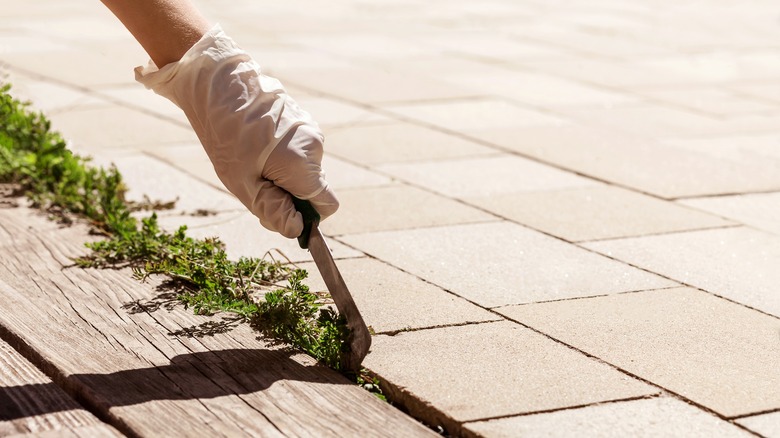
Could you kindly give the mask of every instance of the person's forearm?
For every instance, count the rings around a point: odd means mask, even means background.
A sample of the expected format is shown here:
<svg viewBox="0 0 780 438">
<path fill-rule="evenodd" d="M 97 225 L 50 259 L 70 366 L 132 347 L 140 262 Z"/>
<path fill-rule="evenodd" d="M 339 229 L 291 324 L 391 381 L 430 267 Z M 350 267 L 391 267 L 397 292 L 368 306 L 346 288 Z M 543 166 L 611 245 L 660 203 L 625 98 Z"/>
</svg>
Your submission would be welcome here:
<svg viewBox="0 0 780 438">
<path fill-rule="evenodd" d="M 178 61 L 209 29 L 210 25 L 207 21 L 189 0 L 101 0 L 125 26 L 142 46 L 157 66 L 162 67 L 167 64 Z"/>
</svg>

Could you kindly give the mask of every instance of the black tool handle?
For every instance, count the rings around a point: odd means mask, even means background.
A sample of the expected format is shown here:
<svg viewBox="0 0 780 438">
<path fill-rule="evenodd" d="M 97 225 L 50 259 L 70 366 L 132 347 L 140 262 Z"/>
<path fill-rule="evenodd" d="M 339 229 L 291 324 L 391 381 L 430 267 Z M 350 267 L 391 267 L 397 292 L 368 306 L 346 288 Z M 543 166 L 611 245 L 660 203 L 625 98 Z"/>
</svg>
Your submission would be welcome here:
<svg viewBox="0 0 780 438">
<path fill-rule="evenodd" d="M 320 219 L 320 215 L 309 201 L 293 197 L 293 202 L 296 210 L 302 214 L 304 225 L 303 233 L 298 238 L 298 242 L 301 248 L 307 249 L 312 228 L 317 225 Z"/>
</svg>

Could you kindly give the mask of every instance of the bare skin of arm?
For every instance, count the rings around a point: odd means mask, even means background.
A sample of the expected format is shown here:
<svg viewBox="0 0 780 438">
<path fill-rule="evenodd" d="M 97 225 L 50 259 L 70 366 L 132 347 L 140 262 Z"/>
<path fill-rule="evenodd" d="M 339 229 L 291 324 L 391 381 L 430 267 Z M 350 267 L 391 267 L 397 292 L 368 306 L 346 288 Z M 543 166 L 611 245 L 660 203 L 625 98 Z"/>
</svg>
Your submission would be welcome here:
<svg viewBox="0 0 780 438">
<path fill-rule="evenodd" d="M 149 55 L 158 67 L 177 61 L 211 28 L 210 24 L 189 0 L 101 0 L 126 27 Z"/>
</svg>

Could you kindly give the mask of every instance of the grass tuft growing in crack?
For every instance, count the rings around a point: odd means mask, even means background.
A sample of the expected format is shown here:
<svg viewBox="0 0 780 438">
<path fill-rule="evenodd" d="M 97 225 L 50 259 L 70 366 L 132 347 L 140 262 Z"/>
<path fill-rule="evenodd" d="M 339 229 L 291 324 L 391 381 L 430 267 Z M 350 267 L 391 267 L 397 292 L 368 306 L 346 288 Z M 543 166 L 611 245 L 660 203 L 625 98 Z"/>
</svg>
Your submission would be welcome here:
<svg viewBox="0 0 780 438">
<path fill-rule="evenodd" d="M 161 229 L 155 213 L 139 221 L 130 213 L 144 208 L 125 200 L 126 187 L 118 170 L 113 166 L 107 169 L 90 166 L 89 159 L 72 153 L 61 135 L 51 129 L 50 122 L 40 113 L 30 111 L 26 105 L 9 95 L 10 85 L 1 85 L 0 90 L 0 182 L 13 188 L 13 195 L 25 195 L 34 206 L 48 212 L 64 222 L 70 222 L 74 216 L 88 219 L 94 231 L 105 236 L 106 240 L 86 244 L 92 253 L 75 261 L 81 267 L 104 268 L 131 267 L 135 278 L 144 280 L 153 275 L 168 276 L 177 293 L 177 300 L 198 314 L 209 315 L 226 311 L 251 324 L 266 337 L 301 349 L 328 366 L 339 370 L 342 355 L 346 352 L 348 330 L 344 320 L 329 307 L 323 305 L 322 297 L 311 292 L 303 282 L 308 273 L 276 261 L 254 258 L 228 259 L 223 244 L 217 239 L 195 239 L 186 235 L 186 225 L 172 233 Z"/>
</svg>

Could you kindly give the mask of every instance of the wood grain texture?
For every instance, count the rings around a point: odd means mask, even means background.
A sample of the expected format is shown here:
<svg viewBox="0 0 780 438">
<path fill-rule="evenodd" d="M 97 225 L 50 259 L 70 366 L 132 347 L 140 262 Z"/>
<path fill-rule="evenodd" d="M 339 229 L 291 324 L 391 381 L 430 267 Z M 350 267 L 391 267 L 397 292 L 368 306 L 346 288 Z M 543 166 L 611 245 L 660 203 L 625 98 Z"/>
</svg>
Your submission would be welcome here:
<svg viewBox="0 0 780 438">
<path fill-rule="evenodd" d="M 122 436 L 113 428 L 104 424 L 80 405 L 8 344 L 0 340 L 0 436 L 8 436 L 32 434 L 37 435 L 66 436 L 74 430 L 79 430 L 81 436 L 100 436 L 113 437 Z"/>
<path fill-rule="evenodd" d="M 308 356 L 270 345 L 244 324 L 232 328 L 217 317 L 197 316 L 179 306 L 166 308 L 173 296 L 156 282 L 139 283 L 131 278 L 130 270 L 96 270 L 70 267 L 72 258 L 87 252 L 82 243 L 88 239 L 84 226 L 59 229 L 42 217 L 23 207 L 0 209 L 0 231 L 14 236 L 0 245 L 0 335 L 25 354 L 77 400 L 124 433 L 135 436 L 402 436 L 406 437 L 435 435 L 430 431 L 333 371 L 317 364 Z M 207 327 L 210 336 L 192 336 Z"/>
</svg>

